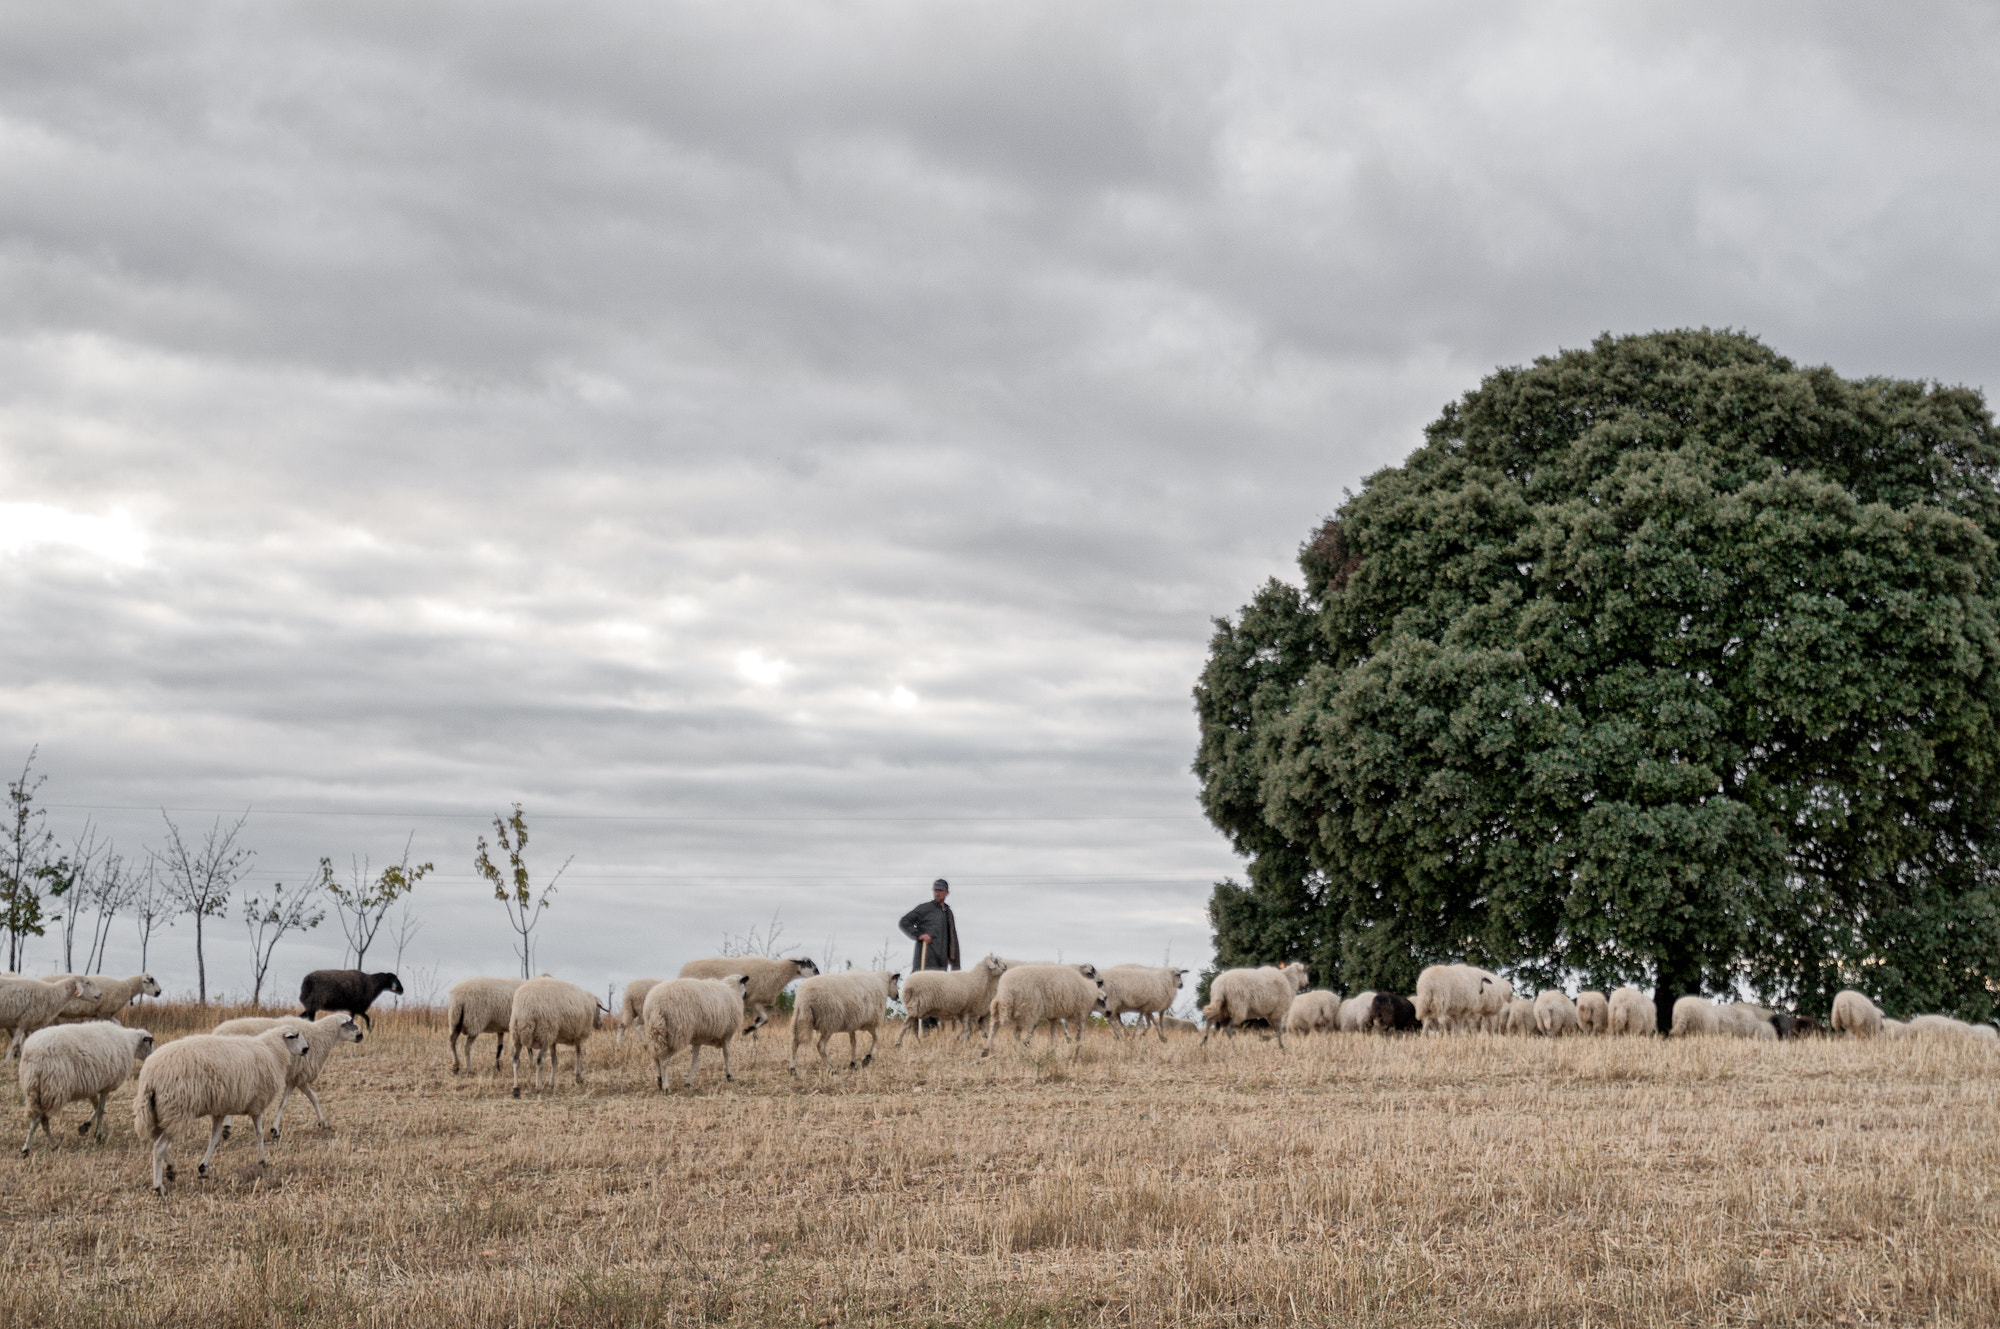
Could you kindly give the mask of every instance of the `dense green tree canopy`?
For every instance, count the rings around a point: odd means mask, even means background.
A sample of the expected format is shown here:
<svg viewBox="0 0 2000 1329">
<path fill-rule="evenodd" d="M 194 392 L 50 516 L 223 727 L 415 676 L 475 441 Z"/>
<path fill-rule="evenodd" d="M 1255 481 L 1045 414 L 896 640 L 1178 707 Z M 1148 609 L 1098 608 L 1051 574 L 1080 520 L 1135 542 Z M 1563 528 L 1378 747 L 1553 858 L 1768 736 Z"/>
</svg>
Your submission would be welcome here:
<svg viewBox="0 0 2000 1329">
<path fill-rule="evenodd" d="M 1977 391 L 1799 368 L 1748 336 L 1702 331 L 1619 338 L 1493 375 L 1440 416 L 1409 460 L 1371 477 L 1301 549 L 1302 588 L 1273 581 L 1217 632 L 1196 693 L 1204 808 L 1250 862 L 1248 885 L 1220 884 L 1210 907 L 1222 964 L 1303 958 L 1334 984 L 1406 989 L 1421 964 L 1459 958 L 1508 967 L 1533 984 L 1575 974 L 1592 984 L 1654 985 L 1664 1016 L 1675 994 L 1724 991 L 1736 981 L 1819 1012 L 1841 986 L 1858 986 L 1899 1009 L 1992 1014 L 1988 977 L 2000 975 L 2000 642 L 1994 597 L 2000 509 L 2000 439 Z"/>
</svg>

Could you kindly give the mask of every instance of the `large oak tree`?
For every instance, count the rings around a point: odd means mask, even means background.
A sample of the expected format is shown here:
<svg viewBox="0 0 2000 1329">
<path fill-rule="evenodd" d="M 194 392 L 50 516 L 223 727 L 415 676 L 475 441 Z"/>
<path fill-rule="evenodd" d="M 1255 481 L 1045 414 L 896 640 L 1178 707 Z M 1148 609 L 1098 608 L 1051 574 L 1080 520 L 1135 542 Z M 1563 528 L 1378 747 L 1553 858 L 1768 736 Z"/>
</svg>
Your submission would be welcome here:
<svg viewBox="0 0 2000 1329">
<path fill-rule="evenodd" d="M 1895 1008 L 1990 1016 L 2000 967 L 2000 641 L 1994 601 L 2000 505 L 2000 439 L 1977 391 L 1800 368 L 1745 335 L 1699 331 L 1616 338 L 1493 375 L 1442 414 L 1406 463 L 1373 475 L 1301 549 L 1302 588 L 1274 581 L 1217 631 L 1196 693 L 1204 808 L 1250 862 L 1248 886 L 1220 883 L 1210 904 L 1221 964 L 1301 958 L 1338 985 L 1407 988 L 1423 963 L 1460 958 L 1509 967 L 1529 983 L 1652 984 L 1664 1022 L 1675 996 L 1749 986 L 1821 1014 L 1842 985 L 1866 989 Z"/>
</svg>

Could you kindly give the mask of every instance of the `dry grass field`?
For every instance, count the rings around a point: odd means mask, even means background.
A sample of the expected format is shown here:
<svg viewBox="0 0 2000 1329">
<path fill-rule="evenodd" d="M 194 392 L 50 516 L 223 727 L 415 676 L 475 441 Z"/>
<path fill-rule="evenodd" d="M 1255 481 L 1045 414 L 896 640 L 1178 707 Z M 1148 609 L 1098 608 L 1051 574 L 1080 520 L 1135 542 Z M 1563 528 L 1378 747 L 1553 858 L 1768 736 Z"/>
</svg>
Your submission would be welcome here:
<svg viewBox="0 0 2000 1329">
<path fill-rule="evenodd" d="M 107 1147 L 79 1146 L 72 1107 L 61 1152 L 5 1161 L 0 1322 L 9 1325 L 346 1325 L 930 1324 L 1747 1325 L 2000 1324 L 2000 1051 L 1965 1045 L 1319 1037 L 1280 1048 L 1256 1038 L 1121 1043 L 1095 1030 L 1078 1049 L 998 1049 L 990 1060 L 941 1040 L 884 1052 L 869 1070 L 791 1079 L 783 1024 L 743 1049 L 732 1086 L 708 1053 L 696 1094 L 657 1092 L 645 1052 L 602 1033 L 588 1046 L 585 1087 L 514 1101 L 505 1074 L 452 1077 L 436 1012 L 382 1012 L 372 1039 L 339 1052 L 322 1082 L 332 1132 L 297 1097 L 264 1171 L 244 1130 L 223 1146 L 213 1180 L 193 1179 L 201 1140 L 176 1142 L 181 1179 L 164 1202 L 152 1195 L 124 1089 Z M 138 1017 L 162 1035 L 194 1028 L 194 1010 L 153 1006 Z M 13 1077 L 0 1100 L 26 1133 Z"/>
</svg>

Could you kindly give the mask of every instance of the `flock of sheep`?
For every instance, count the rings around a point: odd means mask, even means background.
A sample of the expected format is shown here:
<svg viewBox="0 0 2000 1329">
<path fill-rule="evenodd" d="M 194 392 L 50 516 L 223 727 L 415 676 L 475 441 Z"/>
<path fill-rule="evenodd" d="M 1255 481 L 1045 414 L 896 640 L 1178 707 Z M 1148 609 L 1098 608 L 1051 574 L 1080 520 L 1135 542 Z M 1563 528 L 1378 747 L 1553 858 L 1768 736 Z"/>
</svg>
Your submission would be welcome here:
<svg viewBox="0 0 2000 1329">
<path fill-rule="evenodd" d="M 965 971 L 819 973 L 811 959 L 741 957 L 693 960 L 674 979 L 640 979 L 628 984 L 615 1014 L 579 985 L 553 978 L 468 978 L 449 990 L 448 1037 L 454 1074 L 471 1067 L 471 1048 L 480 1036 L 495 1034 L 494 1071 L 513 1041 L 513 1095 L 520 1097 L 520 1055 L 530 1052 L 533 1089 L 555 1089 L 559 1048 L 572 1047 L 576 1081 L 582 1083 L 582 1045 L 608 1019 L 647 1038 L 659 1090 L 669 1090 L 669 1062 L 686 1050 L 691 1089 L 703 1047 L 719 1049 L 728 1080 L 733 1040 L 765 1026 L 783 991 L 795 982 L 789 1069 L 797 1076 L 799 1048 L 809 1041 L 830 1071 L 829 1040 L 847 1034 L 850 1070 L 870 1064 L 892 1001 L 905 1007 L 897 1047 L 913 1032 L 954 1027 L 964 1042 L 983 1024 L 986 1056 L 1003 1026 L 1024 1044 L 1042 1023 L 1078 1043 L 1092 1016 L 1105 1017 L 1122 1036 L 1128 1012 L 1159 1037 L 1196 1026 L 1168 1015 L 1187 971 L 1168 967 L 1018 962 L 989 955 Z M 211 1137 L 198 1169 L 204 1177 L 234 1115 L 252 1119 L 263 1164 L 268 1113 L 275 1142 L 291 1092 L 302 1089 L 326 1128 L 315 1082 L 340 1042 L 361 1042 L 369 1006 L 382 992 L 402 992 L 395 975 L 315 970 L 301 986 L 302 1016 L 234 1019 L 155 1049 L 151 1033 L 119 1024 L 118 1015 L 136 997 L 162 991 L 150 976 L 0 976 L 0 1028 L 11 1030 L 6 1057 L 20 1056 L 20 1081 L 29 1116 L 26 1157 L 39 1130 L 54 1143 L 52 1116 L 70 1103 L 91 1102 L 95 1111 L 78 1133 L 103 1142 L 106 1099 L 140 1066 L 133 1110 L 136 1133 L 151 1145 L 153 1190 L 162 1194 L 175 1173 L 168 1154 L 173 1135 L 206 1117 Z M 1310 992 L 1304 964 L 1223 970 L 1212 982 L 1201 1038 L 1261 1024 L 1283 1045 L 1287 1033 L 1427 1031 L 1445 1033 L 1650 1035 L 1656 1032 L 1655 1004 L 1636 989 L 1521 997 L 1497 974 L 1469 965 L 1435 965 L 1421 972 L 1414 994 Z M 1938 1014 L 1891 1020 L 1862 993 L 1838 993 L 1827 1025 L 1749 1003 L 1682 997 L 1671 1011 L 1672 1034 L 1776 1039 L 1834 1032 L 1865 1038 L 1943 1036 L 2000 1041 L 2000 1031 Z"/>
</svg>

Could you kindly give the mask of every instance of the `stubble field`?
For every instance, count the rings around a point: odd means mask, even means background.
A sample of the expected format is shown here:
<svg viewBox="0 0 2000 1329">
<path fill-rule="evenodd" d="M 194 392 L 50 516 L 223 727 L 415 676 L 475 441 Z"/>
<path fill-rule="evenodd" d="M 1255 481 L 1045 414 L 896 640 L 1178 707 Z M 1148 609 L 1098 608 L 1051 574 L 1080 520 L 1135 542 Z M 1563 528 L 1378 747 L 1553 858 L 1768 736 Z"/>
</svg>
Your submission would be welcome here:
<svg viewBox="0 0 2000 1329">
<path fill-rule="evenodd" d="M 176 1141 L 181 1180 L 164 1203 L 149 1192 L 147 1156 L 132 1134 L 129 1084 L 114 1101 L 108 1146 L 79 1146 L 70 1108 L 60 1153 L 4 1161 L 0 1322 L 10 1325 L 615 1325 L 685 1323 L 1559 1325 L 2000 1323 L 2000 1150 L 1993 1090 L 2000 1052 L 1958 1045 L 1322 1036 L 1315 1040 L 1117 1040 L 1099 1029 L 1078 1048 L 997 1049 L 992 1059 L 942 1039 L 885 1051 L 863 1072 L 790 1078 L 782 1023 L 741 1049 L 732 1086 L 707 1052 L 696 1093 L 659 1094 L 643 1049 L 593 1037 L 580 1091 L 566 1073 L 553 1097 L 511 1099 L 505 1072 L 453 1077 L 436 1012 L 382 1012 L 369 1041 L 338 1051 L 320 1086 L 334 1129 L 323 1133 L 298 1095 L 264 1170 L 244 1129 L 222 1148 L 213 1180 L 193 1179 L 204 1136 Z M 136 1017 L 163 1037 L 197 1028 L 192 1009 L 153 1006 Z M 26 1133 L 18 1085 L 8 1076 L 7 1117 Z"/>
</svg>

